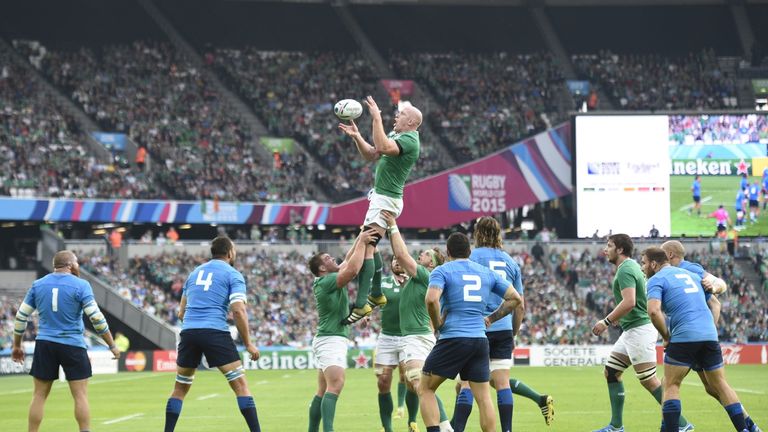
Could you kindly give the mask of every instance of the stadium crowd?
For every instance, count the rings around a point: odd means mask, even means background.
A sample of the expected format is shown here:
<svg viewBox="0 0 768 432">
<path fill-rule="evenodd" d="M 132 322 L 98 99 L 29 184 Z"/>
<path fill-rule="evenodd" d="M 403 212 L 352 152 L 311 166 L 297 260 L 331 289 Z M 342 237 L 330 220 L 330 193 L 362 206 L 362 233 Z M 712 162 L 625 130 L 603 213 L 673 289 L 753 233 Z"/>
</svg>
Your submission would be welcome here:
<svg viewBox="0 0 768 432">
<path fill-rule="evenodd" d="M 699 116 L 674 115 L 670 117 L 669 133 L 670 137 L 670 143 L 675 143 L 683 145 L 702 144 L 768 144 L 768 117 L 754 114 L 746 114 L 742 115 L 721 115 Z"/>
<path fill-rule="evenodd" d="M 368 192 L 372 184 L 374 165 L 364 161 L 356 150 L 353 142 L 338 129 L 339 120 L 333 115 L 333 102 L 348 98 L 362 100 L 368 95 L 373 95 L 382 110 L 385 131 L 389 132 L 392 121 L 393 104 L 376 77 L 375 71 L 360 52 L 291 52 L 263 51 L 250 47 L 241 49 L 221 48 L 213 50 L 206 55 L 207 61 L 247 99 L 273 135 L 293 137 L 305 145 L 329 171 L 328 177 L 320 180 L 344 195 L 359 196 Z M 414 179 L 448 168 L 440 164 L 440 158 L 434 156 L 435 144 L 421 131 L 421 155 L 410 177 Z M 372 144 L 370 130 L 370 119 L 364 107 L 364 115 L 357 123 L 364 137 Z"/>
<path fill-rule="evenodd" d="M 13 341 L 15 317 L 23 298 L 12 298 L 5 295 L 0 295 L 0 351 L 11 348 Z M 22 337 L 22 341 L 34 341 L 36 336 L 37 322 L 36 314 L 28 322 L 26 331 Z"/>
<path fill-rule="evenodd" d="M 12 64 L 8 52 L 0 51 L 0 194 L 20 197 L 35 196 L 84 198 L 144 198 L 158 195 L 153 182 L 146 182 L 143 176 L 117 164 L 100 162 L 90 154 L 84 146 L 86 138 L 80 130 L 78 124 L 59 107 L 56 101 L 33 80 L 29 80 L 24 70 Z"/>
<path fill-rule="evenodd" d="M 646 54 L 618 55 L 605 50 L 597 54 L 572 55 L 572 62 L 580 74 L 605 90 L 615 103 L 618 110 L 694 110 L 734 108 L 738 106 L 735 78 L 721 70 L 714 52 L 706 51 L 699 54 L 690 54 L 686 57 L 674 58 Z"/>
<path fill-rule="evenodd" d="M 264 201 L 305 201 L 311 196 L 304 178 L 307 174 L 306 155 L 300 153 L 280 155 L 280 163 L 263 163 L 255 151 L 256 142 L 249 127 L 236 114 L 201 71 L 168 43 L 154 42 L 135 42 L 130 44 L 72 51 L 47 50 L 37 45 L 17 43 L 17 47 L 57 86 L 69 96 L 105 130 L 126 133 L 137 145 L 145 147 L 154 160 L 160 163 L 163 168 L 151 170 L 151 181 L 160 183 L 178 199 L 208 199 Z"/>
<path fill-rule="evenodd" d="M 517 55 L 503 52 L 490 54 L 453 52 L 440 54 L 407 54 L 395 53 L 391 55 L 392 69 L 405 79 L 413 79 L 427 86 L 443 106 L 441 110 L 430 113 L 428 119 L 435 130 L 442 134 L 454 148 L 458 158 L 464 161 L 484 156 L 558 123 L 558 99 L 564 88 L 564 80 L 561 69 L 550 54 Z"/>
</svg>

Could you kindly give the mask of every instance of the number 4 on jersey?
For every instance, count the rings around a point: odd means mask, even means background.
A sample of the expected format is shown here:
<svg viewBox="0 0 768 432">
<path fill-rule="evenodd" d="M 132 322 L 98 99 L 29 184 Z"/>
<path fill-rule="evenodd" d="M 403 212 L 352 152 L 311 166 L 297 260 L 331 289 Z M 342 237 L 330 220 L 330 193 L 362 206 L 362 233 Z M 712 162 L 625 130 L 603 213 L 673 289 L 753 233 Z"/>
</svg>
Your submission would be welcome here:
<svg viewBox="0 0 768 432">
<path fill-rule="evenodd" d="M 211 285 L 212 285 L 212 280 L 213 272 L 208 273 L 207 278 L 203 280 L 204 270 L 201 269 L 197 274 L 197 278 L 195 284 L 199 285 L 204 287 L 204 291 L 208 291 L 209 290 Z"/>
</svg>

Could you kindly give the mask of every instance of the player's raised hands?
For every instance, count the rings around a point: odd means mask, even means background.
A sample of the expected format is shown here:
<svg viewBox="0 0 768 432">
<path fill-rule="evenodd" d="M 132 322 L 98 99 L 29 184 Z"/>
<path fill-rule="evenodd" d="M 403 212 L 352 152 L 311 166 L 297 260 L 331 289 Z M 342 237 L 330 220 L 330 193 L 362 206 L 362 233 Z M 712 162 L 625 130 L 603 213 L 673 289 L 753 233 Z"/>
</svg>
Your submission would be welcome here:
<svg viewBox="0 0 768 432">
<path fill-rule="evenodd" d="M 381 111 L 372 96 L 367 96 L 364 102 L 367 107 L 372 118 L 380 118 L 381 116 Z"/>
<path fill-rule="evenodd" d="M 361 231 L 359 235 L 358 236 L 358 241 L 367 244 L 372 240 L 375 233 L 376 232 L 372 229 L 368 229 Z"/>
<path fill-rule="evenodd" d="M 388 227 L 390 227 L 396 225 L 396 219 L 395 215 L 391 212 L 385 210 L 381 212 L 382 217 L 386 223 Z"/>
<path fill-rule="evenodd" d="M 355 123 L 354 120 L 350 120 L 350 124 L 340 123 L 339 124 L 339 129 L 341 130 L 347 135 L 353 138 L 360 135 L 358 128 Z"/>
</svg>

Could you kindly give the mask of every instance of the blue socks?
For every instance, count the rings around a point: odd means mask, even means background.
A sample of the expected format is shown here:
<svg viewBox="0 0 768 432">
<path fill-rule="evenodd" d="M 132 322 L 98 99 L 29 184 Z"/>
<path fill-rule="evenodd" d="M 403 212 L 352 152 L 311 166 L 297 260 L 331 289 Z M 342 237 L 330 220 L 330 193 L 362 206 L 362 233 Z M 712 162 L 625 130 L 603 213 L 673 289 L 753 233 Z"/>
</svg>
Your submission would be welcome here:
<svg viewBox="0 0 768 432">
<path fill-rule="evenodd" d="M 732 423 L 736 429 L 736 430 L 740 432 L 747 429 L 746 421 L 744 417 L 742 406 L 739 402 L 735 403 L 724 407 L 728 414 L 730 418 Z"/>
<path fill-rule="evenodd" d="M 663 419 L 665 428 L 663 432 L 679 432 L 679 422 L 681 411 L 681 404 L 680 400 L 672 399 L 663 402 L 662 409 Z"/>
<path fill-rule="evenodd" d="M 237 399 L 239 409 L 245 420 L 249 428 L 250 432 L 261 432 L 260 427 L 258 419 L 257 414 L 255 403 L 252 396 L 238 396 Z"/>
<path fill-rule="evenodd" d="M 499 416 L 501 427 L 501 432 L 510 432 L 512 429 L 513 405 L 513 396 L 510 388 L 508 388 L 497 391 L 497 401 Z"/>
<path fill-rule="evenodd" d="M 164 432 L 173 432 L 174 430 L 181 411 L 183 402 L 181 399 L 173 398 L 169 398 L 167 402 L 166 409 L 166 418 Z"/>
<path fill-rule="evenodd" d="M 466 424 L 471 413 L 473 404 L 473 396 L 471 390 L 468 388 L 463 388 L 459 393 L 456 400 L 456 405 L 454 411 L 453 421 L 451 422 L 455 432 L 463 432 L 466 426 Z"/>
</svg>

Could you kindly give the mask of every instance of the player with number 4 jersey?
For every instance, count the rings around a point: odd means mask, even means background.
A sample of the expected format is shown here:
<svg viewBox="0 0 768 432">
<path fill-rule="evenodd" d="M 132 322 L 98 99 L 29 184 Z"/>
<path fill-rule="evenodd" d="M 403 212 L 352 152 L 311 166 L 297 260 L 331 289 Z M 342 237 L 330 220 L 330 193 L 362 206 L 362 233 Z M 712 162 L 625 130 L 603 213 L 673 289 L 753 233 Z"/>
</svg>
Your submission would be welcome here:
<svg viewBox="0 0 768 432">
<path fill-rule="evenodd" d="M 194 269 L 185 282 L 179 310 L 179 318 L 183 321 L 178 348 L 176 382 L 171 397 L 167 400 L 165 432 L 173 432 L 180 415 L 183 401 L 193 382 L 195 372 L 204 354 L 209 367 L 217 367 L 224 375 L 237 397 L 238 406 L 251 432 L 260 431 L 255 403 L 248 387 L 244 369 L 238 352 L 232 340 L 227 322 L 227 313 L 230 309 L 242 341 L 252 360 L 259 359 L 259 349 L 250 341 L 246 303 L 246 285 L 242 274 L 233 268 L 236 256 L 235 244 L 228 237 L 220 236 L 211 241 L 211 260 Z"/>
</svg>

